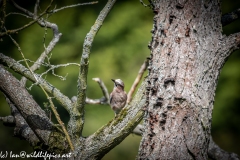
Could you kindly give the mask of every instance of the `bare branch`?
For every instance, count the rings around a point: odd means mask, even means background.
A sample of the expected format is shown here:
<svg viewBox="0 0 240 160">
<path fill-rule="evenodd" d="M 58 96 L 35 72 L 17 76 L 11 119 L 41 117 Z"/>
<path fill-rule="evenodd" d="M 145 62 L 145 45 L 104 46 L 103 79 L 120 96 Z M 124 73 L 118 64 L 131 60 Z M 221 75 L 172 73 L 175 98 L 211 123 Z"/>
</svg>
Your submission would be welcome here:
<svg viewBox="0 0 240 160">
<path fill-rule="evenodd" d="M 50 11 L 50 13 L 55 13 L 62 10 L 69 8 L 71 8 L 85 5 L 90 5 L 98 3 L 98 1 L 94 1 L 92 2 L 80 3 L 66 6 L 62 7 L 61 8 Z"/>
<path fill-rule="evenodd" d="M 40 0 L 36 0 L 35 6 L 34 9 L 34 15 L 37 16 L 37 8 L 38 10 Z"/>
<path fill-rule="evenodd" d="M 130 134 L 139 123 L 142 119 L 144 112 L 142 108 L 145 104 L 146 101 L 144 93 L 145 92 L 146 82 L 143 82 L 141 86 L 139 87 L 138 91 L 134 97 L 133 101 L 129 104 L 127 104 L 115 118 L 92 135 L 87 138 L 85 143 L 92 152 L 91 153 L 86 159 L 96 159 L 101 159 L 101 157 L 114 147 L 120 143 L 126 137 Z"/>
<path fill-rule="evenodd" d="M 34 74 L 34 76 L 31 73 L 28 69 L 21 64 L 17 62 L 13 59 L 4 55 L 5 54 L 0 53 L 0 63 L 8 67 L 13 70 L 17 73 L 18 73 L 27 78 L 31 81 L 35 83 L 36 81 L 34 77 L 35 76 L 36 77 L 38 77 L 39 82 L 46 91 L 54 96 L 56 99 L 69 113 L 72 112 L 72 103 L 70 99 L 66 96 L 62 94 L 59 90 L 45 80 L 41 78 L 38 74 Z"/>
<path fill-rule="evenodd" d="M 223 27 L 224 26 L 225 26 L 240 18 L 240 8 L 238 8 L 238 9 L 232 12 L 222 15 L 221 22 Z"/>
<path fill-rule="evenodd" d="M 42 62 L 43 64 L 44 60 L 47 56 L 53 49 L 59 40 L 62 34 L 58 32 L 58 26 L 56 24 L 52 23 L 51 23 L 47 21 L 42 18 L 36 18 L 37 14 L 37 9 L 39 6 L 39 0 L 37 0 L 35 5 L 34 12 L 34 13 L 31 12 L 21 7 L 12 0 L 13 1 L 11 1 L 16 8 L 25 13 L 34 19 L 37 19 L 38 24 L 43 27 L 51 28 L 53 32 L 53 37 L 51 41 L 47 47 L 46 47 L 44 51 L 34 64 L 29 68 L 33 71 L 34 71 L 40 68 Z M 48 6 L 45 10 L 41 15 L 45 14 L 48 10 L 50 7 L 53 0 L 52 0 Z M 23 85 L 24 87 L 26 83 L 26 78 L 23 78 L 21 81 Z"/>
<path fill-rule="evenodd" d="M 91 99 L 87 97 L 86 98 L 86 103 L 89 104 L 109 104 L 107 99 L 105 98 L 107 97 L 103 97 L 99 99 Z"/>
<path fill-rule="evenodd" d="M 39 139 L 33 131 L 29 126 L 25 120 L 19 112 L 18 110 L 12 102 L 6 96 L 6 100 L 9 105 L 11 109 L 11 113 L 13 118 L 14 118 L 14 127 L 15 125 L 14 132 L 14 136 L 16 136 L 22 138 L 26 140 L 30 143 L 31 146 L 36 146 L 40 141 Z"/>
<path fill-rule="evenodd" d="M 150 5 L 146 5 L 143 1 L 144 0 L 140 0 L 140 2 L 144 7 L 148 7 Z"/>
<path fill-rule="evenodd" d="M 98 99 L 91 99 L 87 97 L 86 98 L 85 102 L 88 104 L 109 104 L 109 93 L 105 85 L 100 78 L 93 78 L 93 80 L 97 82 L 99 85 L 101 89 L 104 96 L 102 98 Z M 77 100 L 77 97 L 75 96 L 74 95 L 71 99 L 73 103 L 74 101 L 74 104 Z"/>
<path fill-rule="evenodd" d="M 8 30 L 5 32 L 0 32 L 0 37 L 7 36 L 5 35 L 13 34 L 17 33 L 17 32 L 22 30 L 30 26 L 36 22 L 37 20 L 38 19 L 34 20 L 23 26 L 17 29 L 12 30 Z"/>
<path fill-rule="evenodd" d="M 229 35 L 230 36 L 223 35 L 222 39 L 221 39 L 216 47 L 217 54 L 216 55 L 218 56 L 217 63 L 214 63 L 215 66 L 213 67 L 216 67 L 220 69 L 223 67 L 227 59 L 235 50 L 239 49 L 240 45 L 240 32 L 239 32 Z"/>
<path fill-rule="evenodd" d="M 54 0 L 51 0 L 50 4 L 47 6 L 43 13 L 42 12 L 39 16 L 35 15 L 29 11 L 23 8 L 18 5 L 12 0 L 11 1 L 16 8 L 24 12 L 25 13 L 26 13 L 33 18 L 33 21 L 32 21 L 25 25 L 19 28 L 11 30 L 7 30 L 6 32 L 0 32 L 0 37 L 2 37 L 6 35 L 15 34 L 19 32 L 17 31 L 20 31 L 30 26 L 39 20 L 42 16 L 46 14 L 49 9 L 50 8 L 53 1 Z"/>
<path fill-rule="evenodd" d="M 107 103 L 109 103 L 109 93 L 107 88 L 100 78 L 93 78 L 94 81 L 98 83 L 101 89 L 103 94 L 106 99 Z"/>
<path fill-rule="evenodd" d="M 214 160 L 218 160 L 222 159 L 227 160 L 239 160 L 239 156 L 238 155 L 234 153 L 230 153 L 225 151 L 222 149 L 216 144 L 215 143 L 212 138 L 211 136 L 210 139 L 208 150 L 208 154 L 209 158 L 213 159 Z"/>
<path fill-rule="evenodd" d="M 0 65 L 0 71 L 2 76 L 0 76 L 0 80 L 1 86 L 0 84 L 0 89 L 16 106 L 21 114 L 27 122 L 29 124 L 31 124 L 31 128 L 43 143 L 48 144 L 49 137 L 51 133 L 53 126 L 52 122 L 50 121 L 49 120 L 45 113 L 37 103 L 32 99 L 31 95 L 27 92 L 25 88 L 22 87 L 17 79 L 7 71 Z M 31 109 L 28 108 L 31 107 Z M 11 84 L 13 85 L 8 85 Z M 27 105 L 28 107 L 25 106 Z"/>
<path fill-rule="evenodd" d="M 28 15 L 16 12 L 11 12 L 7 14 L 6 17 L 10 16 L 11 15 L 19 15 L 23 16 L 27 18 L 33 18 L 29 16 Z"/>
<path fill-rule="evenodd" d="M 67 144 L 66 142 L 65 135 L 64 135 L 60 132 L 58 132 L 54 130 L 55 126 L 53 124 L 46 115 L 44 111 L 41 108 L 34 100 L 24 87 L 22 87 L 20 83 L 11 73 L 4 69 L 4 68 L 1 64 L 0 67 L 0 74 L 3 76 L 0 76 L 0 90 L 8 97 L 11 102 L 15 105 L 19 112 L 26 121 L 29 126 L 39 139 L 44 145 L 48 145 L 51 149 L 57 150 L 59 148 L 62 150 L 69 150 L 68 142 Z M 61 145 L 61 147 L 57 146 L 59 145 L 53 142 L 57 140 Z M 13 84 L 11 85 L 8 84 Z"/>
<path fill-rule="evenodd" d="M 76 106 L 80 113 L 79 122 L 80 125 L 76 128 L 76 132 L 78 132 L 81 134 L 83 128 L 84 122 L 84 108 L 86 96 L 87 80 L 88 69 L 89 61 L 89 57 L 92 44 L 95 36 L 101 27 L 103 23 L 104 20 L 110 11 L 116 1 L 117 0 L 109 0 L 103 9 L 100 13 L 97 19 L 89 32 L 86 36 L 84 41 L 83 48 L 82 57 L 81 57 L 79 74 L 78 79 L 78 86 L 77 101 Z"/>
<path fill-rule="evenodd" d="M 49 44 L 45 49 L 44 51 L 37 60 L 30 68 L 33 72 L 34 71 L 40 68 L 41 64 L 41 62 L 42 64 L 49 53 L 50 53 L 58 42 L 62 34 L 58 32 L 58 26 L 56 24 L 41 20 L 38 21 L 41 26 L 43 22 L 44 23 L 46 27 L 51 28 L 53 31 L 53 38 Z M 26 79 L 22 79 L 22 84 L 25 85 L 26 81 Z"/>
<path fill-rule="evenodd" d="M 102 104 L 106 105 L 104 104 L 109 104 L 109 94 L 107 89 L 105 85 L 100 78 L 93 78 L 94 81 L 98 82 L 99 85 L 102 91 L 104 96 L 102 98 L 98 99 L 91 99 L 87 97 L 86 96 L 86 101 L 84 101 L 88 104 L 95 104 L 93 105 L 98 104 Z M 76 103 L 77 99 L 76 95 L 75 97 L 74 95 L 71 99 L 73 103 Z"/>
<path fill-rule="evenodd" d="M 135 80 L 129 92 L 128 91 L 128 95 L 127 104 L 129 104 L 131 102 L 133 94 L 136 89 L 136 88 L 138 85 L 146 69 L 147 69 L 149 60 L 147 58 L 142 65 L 138 73 L 138 75 Z"/>
<path fill-rule="evenodd" d="M 22 56 L 22 57 L 24 60 L 28 69 L 30 70 L 31 74 L 32 75 L 33 75 L 35 81 L 38 81 L 36 82 L 40 84 L 39 85 L 42 90 L 46 96 L 50 104 L 50 107 L 54 114 L 57 121 L 61 127 L 65 135 L 70 147 L 73 152 L 74 150 L 74 148 L 72 142 L 68 133 L 63 122 L 62 121 L 53 103 L 51 98 L 40 83 L 39 83 L 38 77 L 35 76 L 33 72 L 30 68 L 27 61 L 26 60 L 23 53 L 22 54 L 21 49 L 17 42 L 9 35 L 9 36 L 17 47 Z"/>
</svg>

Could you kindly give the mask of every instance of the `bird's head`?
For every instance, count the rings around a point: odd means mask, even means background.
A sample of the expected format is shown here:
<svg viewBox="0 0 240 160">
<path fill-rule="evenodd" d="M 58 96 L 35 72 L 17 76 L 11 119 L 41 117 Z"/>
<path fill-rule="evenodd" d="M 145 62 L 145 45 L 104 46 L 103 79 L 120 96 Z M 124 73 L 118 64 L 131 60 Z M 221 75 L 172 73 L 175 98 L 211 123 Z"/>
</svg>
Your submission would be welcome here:
<svg viewBox="0 0 240 160">
<path fill-rule="evenodd" d="M 114 83 L 114 89 L 116 87 L 120 89 L 120 88 L 124 90 L 124 82 L 120 79 L 114 79 L 116 80 L 112 79 L 111 79 Z"/>
</svg>

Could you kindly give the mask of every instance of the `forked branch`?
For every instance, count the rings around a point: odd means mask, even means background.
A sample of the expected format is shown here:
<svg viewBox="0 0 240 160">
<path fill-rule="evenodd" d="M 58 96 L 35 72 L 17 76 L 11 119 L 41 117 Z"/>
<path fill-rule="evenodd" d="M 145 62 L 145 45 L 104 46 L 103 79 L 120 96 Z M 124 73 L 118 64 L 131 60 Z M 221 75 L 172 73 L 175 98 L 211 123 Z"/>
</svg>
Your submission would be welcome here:
<svg viewBox="0 0 240 160">
<path fill-rule="evenodd" d="M 107 88 L 100 78 L 93 78 L 94 81 L 98 83 L 102 91 L 103 95 L 103 97 L 99 99 L 91 99 L 87 97 L 86 98 L 86 103 L 89 104 L 109 104 L 109 93 Z"/>
</svg>

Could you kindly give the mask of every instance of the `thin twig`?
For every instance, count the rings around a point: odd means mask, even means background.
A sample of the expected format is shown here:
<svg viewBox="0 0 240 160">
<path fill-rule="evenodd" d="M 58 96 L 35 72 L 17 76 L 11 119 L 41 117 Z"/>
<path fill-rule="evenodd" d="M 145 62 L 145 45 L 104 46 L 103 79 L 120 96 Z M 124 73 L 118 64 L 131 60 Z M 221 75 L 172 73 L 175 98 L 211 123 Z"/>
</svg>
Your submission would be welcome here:
<svg viewBox="0 0 240 160">
<path fill-rule="evenodd" d="M 19 28 L 11 30 L 6 30 L 5 32 L 1 32 L 0 35 L 0 37 L 2 37 L 6 35 L 18 33 L 18 31 L 20 31 L 30 26 L 36 22 L 37 20 L 38 19 L 34 20 L 23 26 Z"/>
<path fill-rule="evenodd" d="M 86 5 L 90 5 L 98 3 L 98 1 L 93 1 L 95 2 L 91 2 L 81 3 L 75 4 L 62 7 L 61 8 L 50 11 L 50 13 L 55 13 L 65 9 L 70 8 L 81 6 Z"/>
<path fill-rule="evenodd" d="M 136 89 L 146 69 L 147 69 L 149 60 L 147 58 L 142 65 L 134 82 L 129 92 L 128 93 L 127 105 L 128 104 L 131 102 L 133 94 L 134 94 L 134 92 Z"/>
<path fill-rule="evenodd" d="M 107 101 L 108 103 L 109 99 L 109 93 L 107 88 L 100 78 L 94 78 L 91 80 L 93 80 L 98 83 L 101 89 L 103 94 Z"/>
<path fill-rule="evenodd" d="M 144 7 L 148 7 L 150 5 L 146 5 L 143 1 L 144 0 L 140 0 L 140 2 Z"/>
<path fill-rule="evenodd" d="M 6 30 L 5 32 L 1 32 L 0 35 L 0 37 L 2 37 L 6 35 L 18 33 L 20 31 L 30 26 L 39 20 L 42 16 L 46 14 L 50 7 L 53 1 L 54 0 L 51 0 L 50 4 L 47 7 L 43 13 L 42 13 L 38 16 L 35 15 L 23 8 L 19 6 L 12 0 L 11 2 L 13 3 L 15 7 L 32 16 L 34 20 L 23 26 L 19 28 L 11 30 Z"/>
<path fill-rule="evenodd" d="M 104 96 L 102 98 L 98 99 L 91 99 L 87 97 L 86 98 L 86 103 L 89 104 L 109 104 L 109 93 L 107 88 L 100 78 L 95 78 L 91 79 L 98 83 L 101 89 Z"/>
<path fill-rule="evenodd" d="M 52 71 L 52 74 L 57 77 L 61 79 L 62 80 L 66 80 L 66 75 L 65 77 L 55 74 L 54 70 L 61 67 L 66 67 L 70 65 L 72 65 L 81 66 L 79 64 L 75 63 L 66 63 L 68 64 L 63 64 L 53 65 L 47 64 L 49 65 L 43 65 L 50 68 L 48 69 L 44 72 L 40 74 L 40 78 L 41 77 L 46 74 L 50 71 Z"/>
<path fill-rule="evenodd" d="M 11 12 L 7 14 L 6 17 L 10 16 L 11 15 L 18 15 L 23 16 L 27 18 L 33 18 L 29 16 L 28 15 L 16 12 Z"/>
<path fill-rule="evenodd" d="M 53 49 L 59 40 L 62 34 L 58 32 L 58 26 L 56 24 L 45 21 L 41 20 L 43 21 L 38 21 L 39 24 L 42 25 L 41 23 L 44 23 L 46 27 L 51 28 L 53 32 L 53 37 L 51 41 L 47 47 L 46 46 L 44 52 L 42 52 L 40 56 L 36 61 L 30 68 L 33 72 L 34 71 L 40 68 L 41 64 L 42 63 L 43 63 L 45 59 L 48 55 Z M 24 77 L 21 81 L 21 82 L 24 87 L 26 83 L 26 79 Z"/>
<path fill-rule="evenodd" d="M 71 100 L 66 96 L 62 93 L 55 87 L 51 84 L 42 78 L 38 74 L 34 73 L 34 76 L 31 73 L 27 68 L 13 59 L 1 53 L 0 54 L 0 60 L 1 64 L 2 64 L 13 70 L 14 72 L 18 73 L 23 76 L 27 78 L 34 83 L 36 83 L 37 82 L 34 77 L 39 77 L 38 78 L 39 82 L 46 91 L 50 94 L 52 94 L 59 103 L 61 105 L 66 109 L 69 114 L 73 111 L 72 104 Z"/>
</svg>

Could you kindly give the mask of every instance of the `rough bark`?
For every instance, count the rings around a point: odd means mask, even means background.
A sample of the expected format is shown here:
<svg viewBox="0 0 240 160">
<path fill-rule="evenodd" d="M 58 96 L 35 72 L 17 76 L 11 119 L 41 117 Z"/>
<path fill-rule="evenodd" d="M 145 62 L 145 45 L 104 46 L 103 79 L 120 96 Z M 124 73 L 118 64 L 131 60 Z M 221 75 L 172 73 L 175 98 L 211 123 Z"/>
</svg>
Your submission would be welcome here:
<svg viewBox="0 0 240 160">
<path fill-rule="evenodd" d="M 191 1 L 160 0 L 151 2 L 152 9 L 155 14 L 154 19 L 154 25 L 152 31 L 152 40 L 149 45 L 151 52 L 149 64 L 148 86 L 146 88 L 147 99 L 143 138 L 140 145 L 138 159 L 197 159 L 202 160 L 208 158 L 207 152 L 210 139 L 210 134 L 213 104 L 216 87 L 220 71 L 227 58 L 233 50 L 238 48 L 239 42 L 239 34 L 232 35 L 228 37 L 222 35 L 221 15 L 219 2 L 217 0 L 211 1 L 199 1 L 201 0 Z"/>
<path fill-rule="evenodd" d="M 14 77 L 8 72 L 0 65 L 0 72 L 1 76 L 0 80 L 1 86 L 0 84 L 0 89 L 13 103 L 18 105 L 16 105 L 21 114 L 24 118 L 29 124 L 32 124 L 32 130 L 37 134 L 39 139 L 46 144 L 47 144 L 49 136 L 51 132 L 53 125 L 44 112 L 32 98 L 30 94 L 22 87 L 18 80 Z"/>
<path fill-rule="evenodd" d="M 68 145 L 64 136 L 61 132 L 56 131 L 54 125 L 46 115 L 39 105 L 36 103 L 32 97 L 16 78 L 10 73 L 0 64 L 0 89 L 6 96 L 16 107 L 14 112 L 18 111 L 22 115 L 15 115 L 16 123 L 20 128 L 15 128 L 15 133 L 23 137 L 31 143 L 33 144 L 37 142 L 37 137 L 41 143 L 39 147 L 40 148 L 48 149 L 48 151 L 55 151 L 55 153 L 64 153 L 69 150 Z M 27 131 L 29 133 L 19 133 L 18 129 L 20 129 L 25 132 Z M 27 126 L 31 127 L 27 130 L 29 131 L 25 130 Z M 23 125 L 19 125 L 19 124 L 22 120 Z M 35 135 L 34 137 L 29 137 L 29 135 Z M 23 126 L 26 121 L 28 123 Z"/>
<path fill-rule="evenodd" d="M 31 146 L 37 146 L 38 143 L 40 143 L 40 141 L 36 135 L 19 112 L 13 103 L 7 98 L 6 99 L 6 100 L 9 105 L 11 109 L 11 113 L 14 125 L 14 136 L 19 137 L 28 141 Z"/>
</svg>

